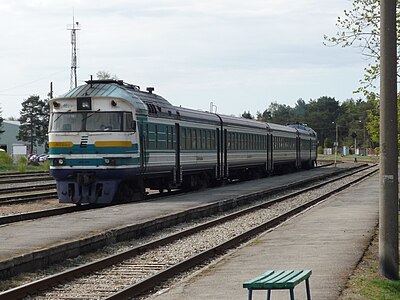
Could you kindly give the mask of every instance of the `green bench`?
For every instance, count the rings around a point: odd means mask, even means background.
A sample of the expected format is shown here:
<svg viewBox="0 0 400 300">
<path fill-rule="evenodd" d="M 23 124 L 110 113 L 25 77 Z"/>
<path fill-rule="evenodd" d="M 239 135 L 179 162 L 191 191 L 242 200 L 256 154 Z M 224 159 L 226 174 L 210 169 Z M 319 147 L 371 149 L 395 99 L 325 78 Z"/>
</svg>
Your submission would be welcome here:
<svg viewBox="0 0 400 300">
<path fill-rule="evenodd" d="M 294 288 L 300 283 L 305 280 L 306 285 L 307 299 L 311 300 L 309 278 L 313 272 L 310 270 L 290 270 L 280 271 L 270 270 L 255 278 L 249 281 L 243 282 L 243 288 L 248 288 L 248 299 L 251 300 L 253 290 L 267 290 L 267 300 L 270 300 L 271 290 L 284 289 L 290 289 L 290 299 L 294 300 Z"/>
</svg>

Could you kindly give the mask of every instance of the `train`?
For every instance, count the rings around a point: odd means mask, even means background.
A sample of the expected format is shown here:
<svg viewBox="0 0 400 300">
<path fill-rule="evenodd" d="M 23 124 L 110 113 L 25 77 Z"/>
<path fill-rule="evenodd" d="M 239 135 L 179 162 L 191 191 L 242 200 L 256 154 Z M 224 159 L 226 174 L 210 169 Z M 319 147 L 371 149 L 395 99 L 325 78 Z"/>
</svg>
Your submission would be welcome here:
<svg viewBox="0 0 400 300">
<path fill-rule="evenodd" d="M 311 169 L 317 164 L 317 135 L 314 130 L 303 124 L 282 125 L 175 106 L 155 92 L 153 86 L 141 91 L 139 86 L 127 83 L 121 80 L 91 80 L 54 99 L 50 99 L 49 146 L 50 173 L 56 180 L 58 198 L 61 203 L 89 204 L 106 204 L 139 200 L 144 198 L 147 190 L 169 191 L 173 189 L 195 189 L 209 186 L 220 185 L 229 181 L 263 177 L 284 169 Z"/>
</svg>

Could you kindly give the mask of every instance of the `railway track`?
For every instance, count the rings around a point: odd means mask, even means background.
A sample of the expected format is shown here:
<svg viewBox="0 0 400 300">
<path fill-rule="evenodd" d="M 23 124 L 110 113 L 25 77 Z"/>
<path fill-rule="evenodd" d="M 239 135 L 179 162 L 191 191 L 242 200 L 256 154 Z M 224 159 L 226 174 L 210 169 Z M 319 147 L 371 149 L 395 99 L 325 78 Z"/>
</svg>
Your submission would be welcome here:
<svg viewBox="0 0 400 300">
<path fill-rule="evenodd" d="M 1 173 L 0 184 L 1 184 L 22 183 L 35 181 L 39 180 L 44 181 L 54 180 L 52 176 L 50 176 L 48 172 L 44 173 L 27 173 L 29 174 L 23 173 L 19 175 L 17 174 L 12 174 L 10 175 L 6 173 L 2 174 Z"/>
<path fill-rule="evenodd" d="M 330 196 L 371 175 L 377 171 L 376 166 L 372 171 L 368 169 L 359 170 L 361 174 L 353 172 L 351 178 L 332 179 L 327 182 L 318 183 L 306 188 L 272 200 L 252 206 L 161 238 L 133 248 L 118 254 L 62 272 L 10 290 L 0 294 L 1 299 L 12 299 L 24 297 L 30 295 L 38 299 L 79 298 L 126 299 L 139 296 L 145 293 L 180 273 L 202 264 L 260 233 L 270 229 L 324 200 Z M 317 195 L 316 190 L 329 184 L 329 191 Z M 295 199 L 306 194 L 301 201 Z"/>
<path fill-rule="evenodd" d="M 5 205 L 18 204 L 22 204 L 34 201 L 52 199 L 57 198 L 57 193 L 54 184 L 45 187 L 41 187 L 37 189 L 33 188 L 26 190 L 22 188 L 16 192 L 14 187 L 11 193 L 9 190 L 8 195 L 0 191 L 1 194 L 0 199 L 0 206 Z"/>
<path fill-rule="evenodd" d="M 29 220 L 31 220 L 70 213 L 87 210 L 99 208 L 105 206 L 97 205 L 83 205 L 81 206 L 70 206 L 63 208 L 51 208 L 43 210 L 29 212 L 25 213 L 21 213 L 0 217 L 0 225 Z M 57 193 L 52 190 L 44 193 L 39 193 L 35 195 L 20 195 L 4 196 L 0 196 L 0 205 L 22 204 L 34 201 L 57 198 Z M 173 191 L 166 193 L 151 192 L 147 197 L 146 201 L 150 201 L 162 197 L 174 195 L 181 192 L 178 190 L 173 190 Z M 286 189 L 286 187 L 279 189 L 274 189 L 271 193 Z M 320 167 L 329 166 L 333 164 L 328 164 L 317 166 Z M 342 176 L 348 176 L 347 174 Z M 300 185 L 303 183 L 299 183 Z"/>
</svg>

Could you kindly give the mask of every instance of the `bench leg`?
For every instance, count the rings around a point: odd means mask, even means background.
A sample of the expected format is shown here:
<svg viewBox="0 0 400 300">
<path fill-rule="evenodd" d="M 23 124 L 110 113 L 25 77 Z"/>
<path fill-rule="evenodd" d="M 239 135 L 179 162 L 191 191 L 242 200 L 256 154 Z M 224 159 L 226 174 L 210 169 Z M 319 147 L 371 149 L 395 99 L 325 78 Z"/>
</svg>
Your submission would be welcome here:
<svg viewBox="0 0 400 300">
<path fill-rule="evenodd" d="M 311 300 L 310 287 L 309 283 L 309 279 L 307 277 L 306 282 L 306 288 L 307 296 L 307 300 Z"/>
<path fill-rule="evenodd" d="M 267 289 L 267 300 L 270 300 L 271 296 L 271 290 L 269 289 Z"/>
<path fill-rule="evenodd" d="M 252 289 L 248 289 L 248 300 L 252 300 Z"/>
<path fill-rule="evenodd" d="M 294 295 L 294 289 L 290 289 L 290 298 L 291 300 L 295 300 Z"/>
</svg>

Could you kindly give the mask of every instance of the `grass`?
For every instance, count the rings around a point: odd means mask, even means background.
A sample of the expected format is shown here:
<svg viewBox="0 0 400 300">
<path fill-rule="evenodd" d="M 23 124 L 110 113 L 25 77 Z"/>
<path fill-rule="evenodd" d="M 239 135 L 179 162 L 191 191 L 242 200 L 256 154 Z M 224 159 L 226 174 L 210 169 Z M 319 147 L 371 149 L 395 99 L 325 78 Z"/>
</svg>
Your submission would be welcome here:
<svg viewBox="0 0 400 300">
<path fill-rule="evenodd" d="M 400 299 L 400 280 L 389 280 L 380 275 L 379 268 L 378 250 L 379 246 L 378 237 L 377 232 L 363 258 L 347 283 L 347 287 L 343 292 L 339 300 L 395 300 Z"/>
<path fill-rule="evenodd" d="M 349 155 L 345 156 L 337 155 L 337 161 L 348 162 L 353 162 L 356 160 L 355 159 L 359 162 L 378 163 L 379 163 L 379 156 L 367 156 L 353 155 Z M 332 160 L 332 162 L 335 158 L 335 155 L 328 155 L 318 154 L 317 159 L 320 160 Z"/>
<path fill-rule="evenodd" d="M 20 157 L 17 161 L 13 161 L 12 157 L 6 153 L 4 152 L 0 152 L 0 172 L 26 172 L 45 171 L 49 171 L 50 167 L 50 162 L 48 161 L 40 163 L 37 165 L 30 165 L 25 157 Z"/>
</svg>

